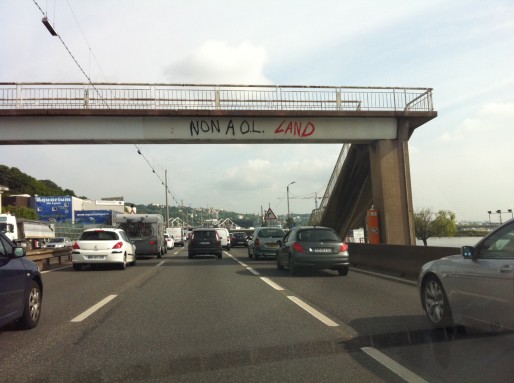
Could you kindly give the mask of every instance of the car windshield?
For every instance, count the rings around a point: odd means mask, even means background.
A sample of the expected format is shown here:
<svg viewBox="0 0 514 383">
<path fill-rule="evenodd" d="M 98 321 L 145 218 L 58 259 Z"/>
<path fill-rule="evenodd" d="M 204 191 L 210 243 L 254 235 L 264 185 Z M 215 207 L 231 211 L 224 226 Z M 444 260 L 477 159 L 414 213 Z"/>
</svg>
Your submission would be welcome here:
<svg viewBox="0 0 514 383">
<path fill-rule="evenodd" d="M 79 239 L 79 240 L 92 241 L 106 241 L 115 240 L 119 239 L 117 234 L 116 232 L 108 231 L 85 231 L 87 232 L 83 232 Z"/>
<path fill-rule="evenodd" d="M 299 241 L 312 242 L 341 242 L 341 240 L 334 231 L 330 230 L 318 229 L 307 229 L 305 230 L 300 230 L 297 234 L 297 238 Z"/>
<path fill-rule="evenodd" d="M 64 238 L 54 238 L 50 240 L 49 243 L 61 243 L 65 241 Z"/>
<path fill-rule="evenodd" d="M 194 238 L 197 239 L 212 239 L 216 238 L 216 233 L 213 231 L 197 231 L 193 233 Z"/>
<path fill-rule="evenodd" d="M 281 238 L 284 236 L 284 232 L 280 229 L 261 229 L 258 233 L 258 237 L 275 238 Z"/>
</svg>

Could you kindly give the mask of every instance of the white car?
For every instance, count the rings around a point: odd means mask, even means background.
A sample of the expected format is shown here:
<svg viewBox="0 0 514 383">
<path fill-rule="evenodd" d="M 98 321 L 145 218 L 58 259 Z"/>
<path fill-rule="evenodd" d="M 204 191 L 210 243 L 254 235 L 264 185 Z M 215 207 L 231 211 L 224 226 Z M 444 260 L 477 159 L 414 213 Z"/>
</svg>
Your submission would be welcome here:
<svg viewBox="0 0 514 383">
<path fill-rule="evenodd" d="M 165 241 L 166 243 L 167 249 L 174 249 L 175 245 L 175 242 L 173 237 L 168 234 L 164 234 Z"/>
<path fill-rule="evenodd" d="M 228 229 L 224 228 L 216 228 L 216 230 L 221 240 L 221 244 L 223 249 L 230 250 L 230 235 Z"/>
<path fill-rule="evenodd" d="M 122 229 L 114 228 L 95 228 L 85 230 L 77 241 L 73 244 L 72 255 L 72 261 L 74 270 L 79 271 L 86 265 L 114 263 L 121 269 L 125 269 L 127 264 L 135 265 L 136 261 L 136 248 L 133 242 Z"/>
<path fill-rule="evenodd" d="M 453 255 L 429 262 L 422 266 L 418 284 L 422 306 L 432 324 L 438 327 L 447 327 L 455 324 L 468 326 L 487 327 L 493 330 L 509 329 L 514 331 L 514 220 L 510 220 L 477 243 L 475 246 L 463 246 L 460 255 Z"/>
<path fill-rule="evenodd" d="M 46 245 L 47 248 L 59 248 L 72 247 L 73 243 L 70 238 L 66 237 L 57 237 L 50 239 L 48 243 Z"/>
</svg>

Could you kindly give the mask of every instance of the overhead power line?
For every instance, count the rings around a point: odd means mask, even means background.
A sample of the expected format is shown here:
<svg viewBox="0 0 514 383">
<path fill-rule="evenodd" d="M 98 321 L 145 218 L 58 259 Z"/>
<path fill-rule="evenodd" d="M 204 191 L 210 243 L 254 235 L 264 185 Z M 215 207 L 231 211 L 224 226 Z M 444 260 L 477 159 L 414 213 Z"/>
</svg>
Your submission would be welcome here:
<svg viewBox="0 0 514 383">
<path fill-rule="evenodd" d="M 87 74 L 66 44 L 62 38 L 57 32 L 54 25 L 51 24 L 46 14 L 37 2 L 36 0 L 32 0 L 43 15 L 42 21 L 45 26 L 52 36 L 57 36 L 68 53 L 84 76 L 91 87 L 92 87 L 107 109 L 111 109 L 110 105 L 106 101 L 102 96 L 100 92 L 93 83 L 89 75 Z M 98 62 L 90 45 L 68 0 L 66 0 L 71 12 L 88 47 L 90 55 L 92 54 L 104 78 L 106 78 L 101 67 Z M 166 188 L 166 192 L 172 197 L 175 202 L 179 205 L 178 201 L 167 186 L 163 180 L 155 170 L 144 154 L 143 154 L 138 146 L 134 144 L 137 151 L 144 159 L 150 167 L 152 171 Z"/>
</svg>

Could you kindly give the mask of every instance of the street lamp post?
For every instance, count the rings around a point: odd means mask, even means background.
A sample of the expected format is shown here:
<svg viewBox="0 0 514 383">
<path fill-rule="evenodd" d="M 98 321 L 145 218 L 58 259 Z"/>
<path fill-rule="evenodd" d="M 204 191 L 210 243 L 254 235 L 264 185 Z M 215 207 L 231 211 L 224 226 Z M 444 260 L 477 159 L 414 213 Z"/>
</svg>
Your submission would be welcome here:
<svg viewBox="0 0 514 383">
<path fill-rule="evenodd" d="M 289 186 L 296 183 L 294 182 L 296 181 L 292 181 L 292 182 L 288 184 L 286 190 L 287 188 L 287 217 L 288 221 L 290 217 L 290 213 L 289 198 Z"/>
</svg>

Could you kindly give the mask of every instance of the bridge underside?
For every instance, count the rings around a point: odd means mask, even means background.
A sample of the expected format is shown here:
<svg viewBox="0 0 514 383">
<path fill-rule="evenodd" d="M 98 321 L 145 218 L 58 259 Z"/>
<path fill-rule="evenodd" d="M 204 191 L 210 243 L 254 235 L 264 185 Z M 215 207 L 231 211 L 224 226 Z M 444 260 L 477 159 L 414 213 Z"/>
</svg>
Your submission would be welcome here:
<svg viewBox="0 0 514 383">
<path fill-rule="evenodd" d="M 415 245 L 415 238 L 408 152 L 408 139 L 414 130 L 409 128 L 409 122 L 405 120 L 398 120 L 398 138 L 393 140 L 382 140 L 367 144 L 353 144 L 349 150 L 330 197 L 318 224 L 334 228 L 344 238 L 351 229 L 356 229 L 364 226 L 367 212 L 372 207 L 378 211 L 380 239 L 381 243 L 394 244 Z"/>
</svg>

